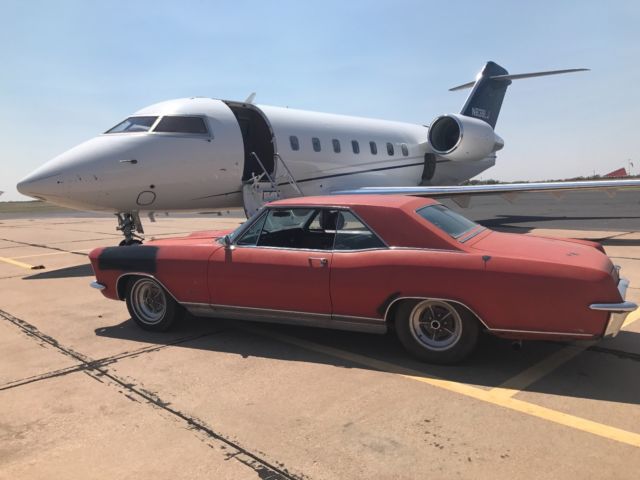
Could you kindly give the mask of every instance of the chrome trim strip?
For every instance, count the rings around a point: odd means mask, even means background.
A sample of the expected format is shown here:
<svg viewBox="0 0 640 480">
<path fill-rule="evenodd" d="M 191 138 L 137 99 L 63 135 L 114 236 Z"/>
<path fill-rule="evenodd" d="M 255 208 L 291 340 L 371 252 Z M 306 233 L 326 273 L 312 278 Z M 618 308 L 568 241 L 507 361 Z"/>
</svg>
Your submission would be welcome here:
<svg viewBox="0 0 640 480">
<path fill-rule="evenodd" d="M 408 247 L 392 246 L 389 250 L 403 250 L 432 251 L 436 252 L 449 253 L 465 254 L 469 252 L 462 250 L 457 250 L 443 249 L 424 247 Z"/>
<path fill-rule="evenodd" d="M 295 325 L 374 333 L 384 333 L 388 330 L 384 319 L 315 313 L 248 307 L 242 307 L 226 305 L 189 303 L 181 303 L 190 313 L 201 316 L 226 318 L 237 320 L 254 321 Z"/>
<path fill-rule="evenodd" d="M 587 337 L 593 338 L 596 335 L 590 334 L 579 333 L 569 332 L 562 332 L 542 331 L 528 330 L 506 329 L 491 329 L 492 332 L 511 333 L 537 334 L 544 335 L 572 336 Z"/>
<path fill-rule="evenodd" d="M 155 276 L 148 273 L 136 272 L 127 272 L 120 275 L 117 279 L 115 284 L 116 288 L 116 293 L 119 292 L 119 288 L 120 282 L 123 277 L 132 276 L 141 276 L 151 278 L 158 282 L 169 294 L 177 303 L 184 304 L 179 300 L 178 300 L 168 288 Z M 124 297 L 122 297 L 118 294 L 119 299 L 124 301 Z"/>
<path fill-rule="evenodd" d="M 475 311 L 465 304 L 459 301 L 449 299 L 430 297 L 424 297 L 399 297 L 395 299 L 388 305 L 384 315 L 385 320 L 388 321 L 388 314 L 391 308 L 397 301 L 409 299 L 414 300 L 435 300 L 449 302 L 457 304 L 467 309 L 476 316 L 481 323 L 490 333 L 494 332 L 499 333 L 513 333 L 536 334 L 566 336 L 595 337 L 591 334 L 560 332 L 538 331 L 528 330 L 506 329 L 493 328 L 489 327 L 479 315 Z"/>
<path fill-rule="evenodd" d="M 625 301 L 621 303 L 604 304 L 591 304 L 589 307 L 591 310 L 617 312 L 631 312 L 637 309 L 638 305 L 632 302 Z"/>
<path fill-rule="evenodd" d="M 94 281 L 90 283 L 90 287 L 100 290 L 102 290 L 106 289 L 106 286 L 103 284 L 96 281 Z"/>
<path fill-rule="evenodd" d="M 388 321 L 388 314 L 392 306 L 397 302 L 401 300 L 434 300 L 448 302 L 457 304 L 465 308 L 475 315 L 481 323 L 486 329 L 490 331 L 492 330 L 476 312 L 465 304 L 459 301 L 450 299 L 431 297 L 425 296 L 421 297 L 409 296 L 399 297 L 390 302 L 385 311 L 384 316 L 385 321 Z"/>
</svg>

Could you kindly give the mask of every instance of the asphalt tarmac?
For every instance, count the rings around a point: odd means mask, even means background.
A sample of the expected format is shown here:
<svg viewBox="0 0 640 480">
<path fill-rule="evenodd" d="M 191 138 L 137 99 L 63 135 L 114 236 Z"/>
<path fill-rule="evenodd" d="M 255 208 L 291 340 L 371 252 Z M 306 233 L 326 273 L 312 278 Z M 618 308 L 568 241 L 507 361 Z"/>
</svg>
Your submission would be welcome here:
<svg viewBox="0 0 640 480">
<path fill-rule="evenodd" d="M 510 342 L 485 337 L 476 353 L 462 365 L 447 367 L 422 364 L 409 358 L 391 333 L 385 336 L 224 320 L 189 318 L 164 335 L 141 331 L 132 322 L 123 303 L 108 300 L 87 285 L 94 278 L 85 254 L 96 246 L 113 245 L 120 240 L 112 217 L 32 212 L 22 218 L 0 214 L 0 479 L 53 478 L 379 479 L 466 478 L 472 479 L 557 478 L 636 479 L 640 466 L 640 312 L 633 312 L 618 337 L 595 344 L 577 343 L 525 342 L 522 351 L 513 350 Z M 613 199 L 593 193 L 561 202 L 542 196 L 523 196 L 513 205 L 499 199 L 479 199 L 464 214 L 491 227 L 527 234 L 599 239 L 630 281 L 629 300 L 640 302 L 640 213 L 636 213 L 639 194 L 622 193 Z M 145 223 L 149 237 L 180 236 L 195 230 L 232 227 L 240 223 L 239 214 L 159 218 L 155 224 Z"/>
</svg>

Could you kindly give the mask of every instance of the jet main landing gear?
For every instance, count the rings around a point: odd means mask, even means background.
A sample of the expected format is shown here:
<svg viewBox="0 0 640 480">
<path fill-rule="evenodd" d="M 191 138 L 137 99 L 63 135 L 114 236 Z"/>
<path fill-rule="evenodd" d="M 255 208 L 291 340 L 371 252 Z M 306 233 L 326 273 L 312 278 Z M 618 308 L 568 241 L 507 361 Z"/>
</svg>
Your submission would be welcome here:
<svg viewBox="0 0 640 480">
<path fill-rule="evenodd" d="M 129 246 L 142 244 L 144 231 L 142 225 L 138 212 L 120 212 L 116 214 L 118 221 L 118 225 L 115 230 L 121 230 L 125 238 L 120 242 L 119 246 Z"/>
</svg>

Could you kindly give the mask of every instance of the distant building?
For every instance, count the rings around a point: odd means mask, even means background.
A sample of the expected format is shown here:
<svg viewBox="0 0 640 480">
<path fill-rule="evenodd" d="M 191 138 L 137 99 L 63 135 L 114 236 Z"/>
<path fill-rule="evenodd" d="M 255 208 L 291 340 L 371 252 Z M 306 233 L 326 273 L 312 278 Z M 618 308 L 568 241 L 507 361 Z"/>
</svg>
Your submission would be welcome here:
<svg viewBox="0 0 640 480">
<path fill-rule="evenodd" d="M 604 175 L 605 178 L 622 178 L 627 176 L 627 172 L 625 168 L 620 168 Z"/>
</svg>

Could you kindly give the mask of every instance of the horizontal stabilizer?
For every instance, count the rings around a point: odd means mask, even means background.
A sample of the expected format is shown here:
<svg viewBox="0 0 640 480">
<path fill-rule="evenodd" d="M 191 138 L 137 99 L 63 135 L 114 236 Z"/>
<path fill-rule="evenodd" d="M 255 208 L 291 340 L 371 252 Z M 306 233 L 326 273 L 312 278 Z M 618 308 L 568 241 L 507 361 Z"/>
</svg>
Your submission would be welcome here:
<svg viewBox="0 0 640 480">
<path fill-rule="evenodd" d="M 394 187 L 366 187 L 357 189 L 332 192 L 332 194 L 392 194 L 441 198 L 469 197 L 477 196 L 500 195 L 511 201 L 517 194 L 541 192 L 556 195 L 570 191 L 603 191 L 610 193 L 620 190 L 640 190 L 640 179 L 630 179 L 628 180 L 606 180 L 584 181 L 549 182 L 515 183 L 507 184 L 477 185 Z"/>
<path fill-rule="evenodd" d="M 488 79 L 502 81 L 514 80 L 561 74 L 585 71 L 590 71 L 590 69 L 584 68 L 577 68 L 575 69 L 568 69 L 548 71 L 535 72 L 519 74 L 496 75 L 487 77 Z M 449 91 L 457 91 L 473 87 L 477 81 L 474 81 L 463 84 L 449 89 Z"/>
</svg>

